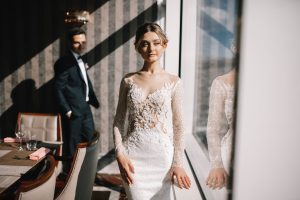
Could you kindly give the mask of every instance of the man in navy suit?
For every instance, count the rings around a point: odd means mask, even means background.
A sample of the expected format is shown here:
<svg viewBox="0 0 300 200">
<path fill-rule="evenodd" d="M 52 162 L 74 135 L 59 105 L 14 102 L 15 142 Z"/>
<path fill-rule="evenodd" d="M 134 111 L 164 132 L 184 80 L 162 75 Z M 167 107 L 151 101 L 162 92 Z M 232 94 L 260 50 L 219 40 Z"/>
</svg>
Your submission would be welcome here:
<svg viewBox="0 0 300 200">
<path fill-rule="evenodd" d="M 69 53 L 57 60 L 54 66 L 55 74 L 55 92 L 57 101 L 63 121 L 63 155 L 68 158 L 72 158 L 77 144 L 83 141 L 89 141 L 92 139 L 95 129 L 92 113 L 90 108 L 90 104 L 97 108 L 99 107 L 99 103 L 96 97 L 91 83 L 86 70 L 88 67 L 83 58 L 81 57 L 86 48 L 86 33 L 82 28 L 76 27 L 69 31 L 68 36 L 68 40 L 70 47 Z M 67 172 L 70 166 L 67 166 L 71 163 L 67 163 L 64 167 L 64 171 Z"/>
</svg>

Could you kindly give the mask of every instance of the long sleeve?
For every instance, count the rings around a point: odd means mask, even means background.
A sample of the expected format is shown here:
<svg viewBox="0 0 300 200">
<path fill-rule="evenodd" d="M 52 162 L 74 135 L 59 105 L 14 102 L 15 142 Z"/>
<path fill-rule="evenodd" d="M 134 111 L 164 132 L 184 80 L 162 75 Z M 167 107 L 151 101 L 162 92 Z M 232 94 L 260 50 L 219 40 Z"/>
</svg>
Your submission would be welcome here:
<svg viewBox="0 0 300 200">
<path fill-rule="evenodd" d="M 89 78 L 90 77 L 87 77 L 88 81 L 89 89 L 89 103 L 95 107 L 95 108 L 99 108 L 100 106 L 99 102 L 95 94 L 94 90 L 92 86 L 92 84 Z"/>
<path fill-rule="evenodd" d="M 57 63 L 54 68 L 56 69 L 55 72 L 55 92 L 56 96 L 60 109 L 64 114 L 71 110 L 71 109 L 64 95 L 64 91 L 66 87 L 68 81 L 69 73 L 67 70 L 63 70 L 59 69 L 64 67 L 62 66 Z"/>
<path fill-rule="evenodd" d="M 225 105 L 226 91 L 224 87 L 218 79 L 214 79 L 210 92 L 209 110 L 207 128 L 207 137 L 210 162 L 212 168 L 222 168 L 223 164 L 221 154 L 221 142 L 222 138 L 226 133 L 228 129 L 228 125 L 227 120 L 225 114 Z"/>
<path fill-rule="evenodd" d="M 184 149 L 184 131 L 183 110 L 183 88 L 182 81 L 179 79 L 175 85 L 172 97 L 172 102 L 173 122 L 173 130 L 174 134 L 173 138 L 174 152 L 172 167 L 182 167 L 183 163 Z"/>
<path fill-rule="evenodd" d="M 127 94 L 128 88 L 127 90 L 126 84 L 124 79 L 123 78 L 120 85 L 119 96 L 118 104 L 117 108 L 116 113 L 114 120 L 113 127 L 113 132 L 115 148 L 115 152 L 116 156 L 124 152 L 124 148 L 122 142 L 122 135 L 124 135 L 124 128 L 126 115 L 127 109 Z"/>
</svg>

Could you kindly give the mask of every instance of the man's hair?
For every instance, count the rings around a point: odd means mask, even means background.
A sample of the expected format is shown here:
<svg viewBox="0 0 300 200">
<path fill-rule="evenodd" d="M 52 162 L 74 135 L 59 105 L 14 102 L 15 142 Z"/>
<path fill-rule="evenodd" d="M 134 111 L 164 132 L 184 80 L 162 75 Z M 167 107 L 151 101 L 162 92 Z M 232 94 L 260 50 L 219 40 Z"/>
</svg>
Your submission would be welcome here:
<svg viewBox="0 0 300 200">
<path fill-rule="evenodd" d="M 68 32 L 68 40 L 71 42 L 73 38 L 74 35 L 78 35 L 82 34 L 86 35 L 86 32 L 83 28 L 79 27 L 75 27 L 71 28 Z"/>
</svg>

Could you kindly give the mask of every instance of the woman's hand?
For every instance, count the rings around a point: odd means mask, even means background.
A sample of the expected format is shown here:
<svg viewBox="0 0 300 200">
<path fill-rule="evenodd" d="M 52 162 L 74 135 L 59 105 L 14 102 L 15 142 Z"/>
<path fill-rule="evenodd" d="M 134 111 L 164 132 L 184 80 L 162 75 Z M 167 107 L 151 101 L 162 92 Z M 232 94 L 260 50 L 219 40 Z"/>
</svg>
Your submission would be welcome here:
<svg viewBox="0 0 300 200">
<path fill-rule="evenodd" d="M 185 187 L 183 188 L 189 189 L 191 187 L 191 183 L 190 179 L 183 168 L 181 167 L 172 167 L 171 172 L 171 176 L 174 183 L 174 177 L 176 177 L 178 184 L 179 187 L 181 188 Z"/>
<path fill-rule="evenodd" d="M 211 170 L 209 174 L 207 179 L 206 180 L 206 185 L 212 189 L 216 189 L 216 188 L 220 189 L 226 185 L 228 175 L 227 174 L 224 168 L 216 168 Z"/>
<path fill-rule="evenodd" d="M 134 173 L 134 169 L 133 165 L 129 159 L 123 154 L 119 154 L 121 155 L 118 155 L 116 159 L 117 159 L 118 164 L 120 171 L 122 179 L 128 184 L 130 185 L 133 184 L 133 179 L 132 174 Z"/>
</svg>

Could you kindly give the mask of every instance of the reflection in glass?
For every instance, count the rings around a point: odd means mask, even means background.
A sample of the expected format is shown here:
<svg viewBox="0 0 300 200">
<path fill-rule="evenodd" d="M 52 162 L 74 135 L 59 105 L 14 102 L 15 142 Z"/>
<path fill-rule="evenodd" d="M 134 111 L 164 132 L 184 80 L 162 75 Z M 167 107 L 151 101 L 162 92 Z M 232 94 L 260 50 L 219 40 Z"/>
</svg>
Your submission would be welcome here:
<svg viewBox="0 0 300 200">
<path fill-rule="evenodd" d="M 237 29 L 236 30 L 237 18 L 237 1 L 207 0 L 198 1 L 197 10 L 198 15 L 197 18 L 197 37 L 196 50 L 195 99 L 196 104 L 195 107 L 193 129 L 193 133 L 200 145 L 207 147 L 206 130 L 207 132 L 207 122 L 209 107 L 209 96 L 212 83 L 215 78 L 228 72 L 232 69 L 234 60 L 234 55 L 231 50 L 232 41 L 235 37 Z"/>
<path fill-rule="evenodd" d="M 226 185 L 228 178 L 229 171 L 231 160 L 231 154 L 233 138 L 233 130 L 234 108 L 235 82 L 236 70 L 232 69 L 231 71 L 214 79 L 211 89 L 210 93 L 209 108 L 208 120 L 207 125 L 207 135 L 208 147 L 211 169 L 207 179 L 207 185 L 212 188 L 221 188 Z"/>
<path fill-rule="evenodd" d="M 195 100 L 196 104 L 194 114 L 193 133 L 199 144 L 206 151 L 210 161 L 211 170 L 207 175 L 206 184 L 211 188 L 222 188 L 226 185 L 230 171 L 231 155 L 233 132 L 234 108 L 236 71 L 235 67 L 236 55 L 236 48 L 234 39 L 237 37 L 237 1 L 209 0 L 198 1 L 197 10 L 197 31 L 196 35 L 197 39 L 196 48 Z"/>
</svg>

